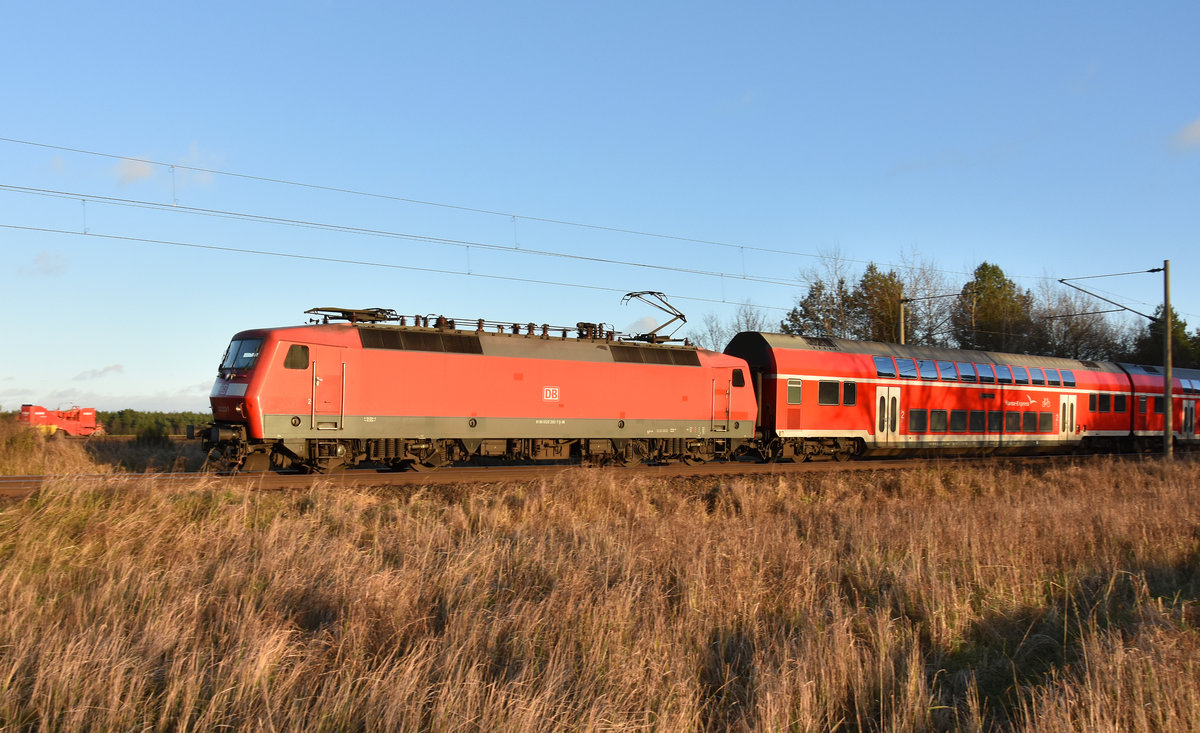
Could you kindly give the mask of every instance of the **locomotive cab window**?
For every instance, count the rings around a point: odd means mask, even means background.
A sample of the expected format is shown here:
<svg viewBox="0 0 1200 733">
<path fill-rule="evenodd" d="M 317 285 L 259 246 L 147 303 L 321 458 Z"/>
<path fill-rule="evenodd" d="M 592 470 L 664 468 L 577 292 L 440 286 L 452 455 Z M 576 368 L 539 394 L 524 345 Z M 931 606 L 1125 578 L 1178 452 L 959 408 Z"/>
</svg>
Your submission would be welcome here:
<svg viewBox="0 0 1200 733">
<path fill-rule="evenodd" d="M 243 339 L 232 341 L 221 364 L 221 369 L 250 369 L 256 363 L 261 349 L 262 339 Z"/>
<path fill-rule="evenodd" d="M 743 370 L 739 369 L 734 369 L 732 375 L 732 387 L 744 387 L 746 383 Z"/>
<path fill-rule="evenodd" d="M 802 380 L 796 379 L 787 379 L 786 394 L 787 404 L 796 405 L 801 404 L 802 396 Z"/>
<path fill-rule="evenodd" d="M 308 369 L 310 361 L 309 347 L 307 345 L 293 344 L 289 348 L 284 361 L 284 368 L 301 370 Z"/>
<path fill-rule="evenodd" d="M 833 381 L 820 381 L 818 385 L 818 405 L 839 405 L 839 390 L 840 386 L 839 382 Z"/>
</svg>

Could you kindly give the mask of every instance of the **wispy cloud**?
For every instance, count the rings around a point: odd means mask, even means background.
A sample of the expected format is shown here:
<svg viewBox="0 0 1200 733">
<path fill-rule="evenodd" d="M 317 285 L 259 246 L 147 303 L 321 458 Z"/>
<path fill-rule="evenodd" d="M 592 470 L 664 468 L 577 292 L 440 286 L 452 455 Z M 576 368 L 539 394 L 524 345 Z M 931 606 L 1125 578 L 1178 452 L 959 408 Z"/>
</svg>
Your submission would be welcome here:
<svg viewBox="0 0 1200 733">
<path fill-rule="evenodd" d="M 155 165 L 141 159 L 122 158 L 112 171 L 117 175 L 119 182 L 123 185 L 151 178 L 155 175 Z"/>
<path fill-rule="evenodd" d="M 1178 131 L 1174 137 L 1174 142 L 1178 148 L 1189 149 L 1200 147 L 1200 118 L 1198 118 Z"/>
<path fill-rule="evenodd" d="M 60 253 L 44 250 L 34 256 L 31 265 L 22 268 L 22 272 L 27 275 L 51 277 L 63 274 L 68 270 L 68 260 Z"/>
<path fill-rule="evenodd" d="M 100 369 L 93 369 L 81 373 L 74 378 L 75 381 L 82 381 L 99 379 L 110 374 L 118 374 L 123 373 L 123 366 L 119 364 L 113 364 Z"/>
</svg>

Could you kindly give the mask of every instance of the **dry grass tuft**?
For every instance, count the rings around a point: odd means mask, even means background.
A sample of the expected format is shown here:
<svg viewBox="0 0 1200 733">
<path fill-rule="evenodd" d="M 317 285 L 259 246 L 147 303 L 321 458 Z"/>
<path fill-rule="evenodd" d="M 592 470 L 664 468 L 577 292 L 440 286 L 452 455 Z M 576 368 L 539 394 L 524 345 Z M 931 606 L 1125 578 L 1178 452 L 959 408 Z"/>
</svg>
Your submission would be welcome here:
<svg viewBox="0 0 1200 733">
<path fill-rule="evenodd" d="M 539 482 L 470 492 L 420 491 L 404 495 L 336 490 L 322 484 L 305 494 L 263 494 L 233 489 L 214 478 L 171 490 L 132 476 L 65 480 L 0 515 L 0 727 L 57 729 L 569 730 L 1192 730 L 1199 726 L 1200 521 L 1191 496 L 1200 468 L 1181 460 L 1013 471 L 947 467 L 897 472 L 812 474 L 756 479 L 664 481 L 625 472 L 577 469 Z"/>
</svg>

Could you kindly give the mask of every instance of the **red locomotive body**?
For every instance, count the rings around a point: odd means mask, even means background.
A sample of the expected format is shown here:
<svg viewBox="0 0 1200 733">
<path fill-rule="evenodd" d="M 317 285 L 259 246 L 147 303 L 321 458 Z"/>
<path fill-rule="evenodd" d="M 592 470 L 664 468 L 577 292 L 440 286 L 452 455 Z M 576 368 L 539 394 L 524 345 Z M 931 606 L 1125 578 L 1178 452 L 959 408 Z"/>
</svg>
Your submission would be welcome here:
<svg viewBox="0 0 1200 733">
<path fill-rule="evenodd" d="M 756 409 L 744 362 L 721 354 L 688 347 L 628 343 L 604 338 L 568 338 L 533 329 L 520 333 L 455 330 L 447 321 L 440 329 L 358 321 L 245 331 L 234 336 L 211 394 L 215 424 L 209 443 L 218 449 L 218 462 L 248 470 L 293 466 L 323 471 L 365 461 L 412 467 L 486 456 L 507 459 L 581 459 L 595 462 L 729 457 L 753 434 Z"/>
<path fill-rule="evenodd" d="M 49 410 L 37 405 L 26 404 L 21 406 L 19 421 L 43 429 L 47 434 L 52 435 L 60 431 L 65 434 L 73 436 L 87 436 L 103 433 L 103 428 L 98 424 L 94 408 L 73 407 L 68 410 Z"/>
</svg>

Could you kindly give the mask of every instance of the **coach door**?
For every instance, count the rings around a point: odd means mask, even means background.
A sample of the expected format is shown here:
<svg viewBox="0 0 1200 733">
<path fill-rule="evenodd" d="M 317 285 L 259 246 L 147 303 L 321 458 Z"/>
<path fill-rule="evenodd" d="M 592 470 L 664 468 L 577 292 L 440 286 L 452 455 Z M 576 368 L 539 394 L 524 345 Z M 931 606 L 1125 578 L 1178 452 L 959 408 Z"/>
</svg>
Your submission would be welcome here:
<svg viewBox="0 0 1200 733">
<path fill-rule="evenodd" d="M 890 445 L 899 443 L 900 411 L 901 407 L 900 396 L 900 388 L 893 386 L 879 386 L 876 391 L 875 439 L 876 445 Z"/>
<path fill-rule="evenodd" d="M 1075 433 L 1076 417 L 1076 395 L 1061 395 L 1060 400 L 1059 429 L 1059 439 L 1063 441 L 1068 441 L 1073 439 Z"/>
<path fill-rule="evenodd" d="M 343 428 L 345 416 L 345 382 L 347 369 L 341 349 L 331 348 L 313 347 L 311 401 L 311 428 L 318 430 L 339 430 Z"/>
</svg>

